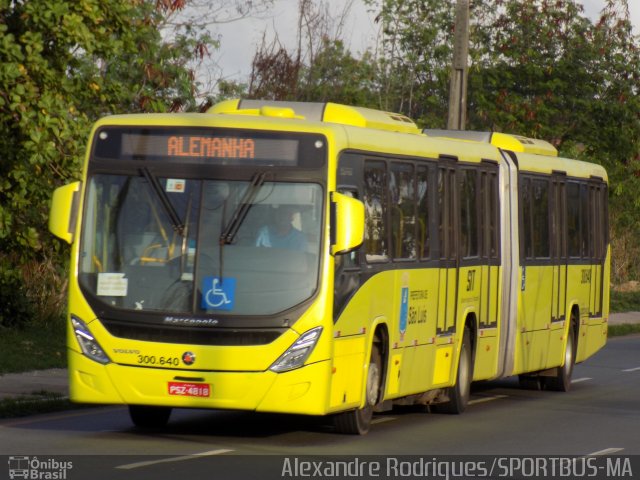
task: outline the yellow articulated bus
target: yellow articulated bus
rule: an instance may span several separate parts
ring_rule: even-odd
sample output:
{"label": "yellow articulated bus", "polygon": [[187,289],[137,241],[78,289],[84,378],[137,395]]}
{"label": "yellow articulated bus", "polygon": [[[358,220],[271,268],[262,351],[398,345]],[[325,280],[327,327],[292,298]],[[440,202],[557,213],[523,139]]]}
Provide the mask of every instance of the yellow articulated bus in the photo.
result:
{"label": "yellow articulated bus", "polygon": [[609,296],[609,262],[606,173],[600,166],[561,158],[549,143],[510,135],[420,130],[403,115],[341,105],[234,100],[223,102],[200,114],[148,114],[113,116],[98,121],[92,131],[82,180],[54,191],[49,230],[72,245],[69,289],[68,346],[71,400],[79,402],[128,405],[132,421],[141,427],[164,425],[174,407],[226,409],[332,416],[338,432],[361,434],[368,432],[373,413],[401,404],[433,405],[435,410],[460,414],[468,404],[471,382],[518,375],[526,387],[569,390],[573,365],[589,357],[606,343]]}

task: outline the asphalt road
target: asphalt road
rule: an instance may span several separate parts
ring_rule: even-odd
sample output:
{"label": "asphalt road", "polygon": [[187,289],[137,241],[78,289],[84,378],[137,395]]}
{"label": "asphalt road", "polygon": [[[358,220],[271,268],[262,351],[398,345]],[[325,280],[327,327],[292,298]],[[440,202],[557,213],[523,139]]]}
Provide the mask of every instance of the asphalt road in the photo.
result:
{"label": "asphalt road", "polygon": [[[571,391],[567,393],[521,390],[513,378],[474,386],[471,404],[463,415],[430,414],[416,408],[404,408],[376,416],[370,433],[363,437],[336,435],[326,420],[305,417],[197,410],[175,410],[167,428],[157,431],[140,431],[132,427],[126,409],[121,407],[86,408],[54,414],[0,421],[0,461],[6,455],[9,467],[19,465],[20,459],[39,460],[33,464],[42,471],[69,461],[74,466],[65,472],[65,479],[86,478],[151,478],[159,480],[179,477],[211,479],[244,478],[303,478],[304,470],[291,463],[283,464],[283,458],[329,457],[371,459],[410,455],[427,458],[449,455],[529,456],[586,455],[640,456],[640,335],[610,339],[606,347],[592,358],[575,368]],[[0,478],[8,471],[0,462]],[[232,476],[230,471],[242,471],[244,476]],[[93,476],[79,475],[89,469]]]}

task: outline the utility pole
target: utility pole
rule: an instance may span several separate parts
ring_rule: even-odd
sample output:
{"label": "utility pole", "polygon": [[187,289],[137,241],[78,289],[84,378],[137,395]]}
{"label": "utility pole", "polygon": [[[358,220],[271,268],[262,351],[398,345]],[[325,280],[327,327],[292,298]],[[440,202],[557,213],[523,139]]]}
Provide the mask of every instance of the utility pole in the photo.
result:
{"label": "utility pole", "polygon": [[451,74],[448,121],[447,129],[458,130],[465,130],[466,120],[468,61],[469,25],[469,0],[457,0],[455,20],[455,34],[454,41],[453,60]]}

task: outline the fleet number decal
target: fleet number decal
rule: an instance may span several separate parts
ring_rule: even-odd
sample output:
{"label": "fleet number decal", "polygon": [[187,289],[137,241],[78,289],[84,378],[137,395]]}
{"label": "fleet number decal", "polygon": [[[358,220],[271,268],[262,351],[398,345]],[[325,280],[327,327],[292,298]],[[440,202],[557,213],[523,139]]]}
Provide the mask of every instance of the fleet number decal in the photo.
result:
{"label": "fleet number decal", "polygon": [[137,364],[149,365],[172,366],[179,366],[180,362],[179,357],[170,357],[150,355],[145,355],[137,354]]}

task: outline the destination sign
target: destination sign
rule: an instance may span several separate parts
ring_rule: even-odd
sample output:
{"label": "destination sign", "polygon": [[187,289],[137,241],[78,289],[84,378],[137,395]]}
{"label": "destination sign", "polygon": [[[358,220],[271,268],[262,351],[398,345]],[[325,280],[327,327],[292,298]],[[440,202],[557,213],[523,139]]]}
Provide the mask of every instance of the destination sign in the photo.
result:
{"label": "destination sign", "polygon": [[255,158],[255,141],[250,138],[231,138],[188,136],[170,136],[167,141],[167,156],[174,156],[210,158]]}
{"label": "destination sign", "polygon": [[326,140],[321,135],[224,129],[179,127],[173,128],[106,127],[97,132],[94,142],[93,159],[133,160],[226,165],[246,165],[319,166],[324,164],[326,156]]}

